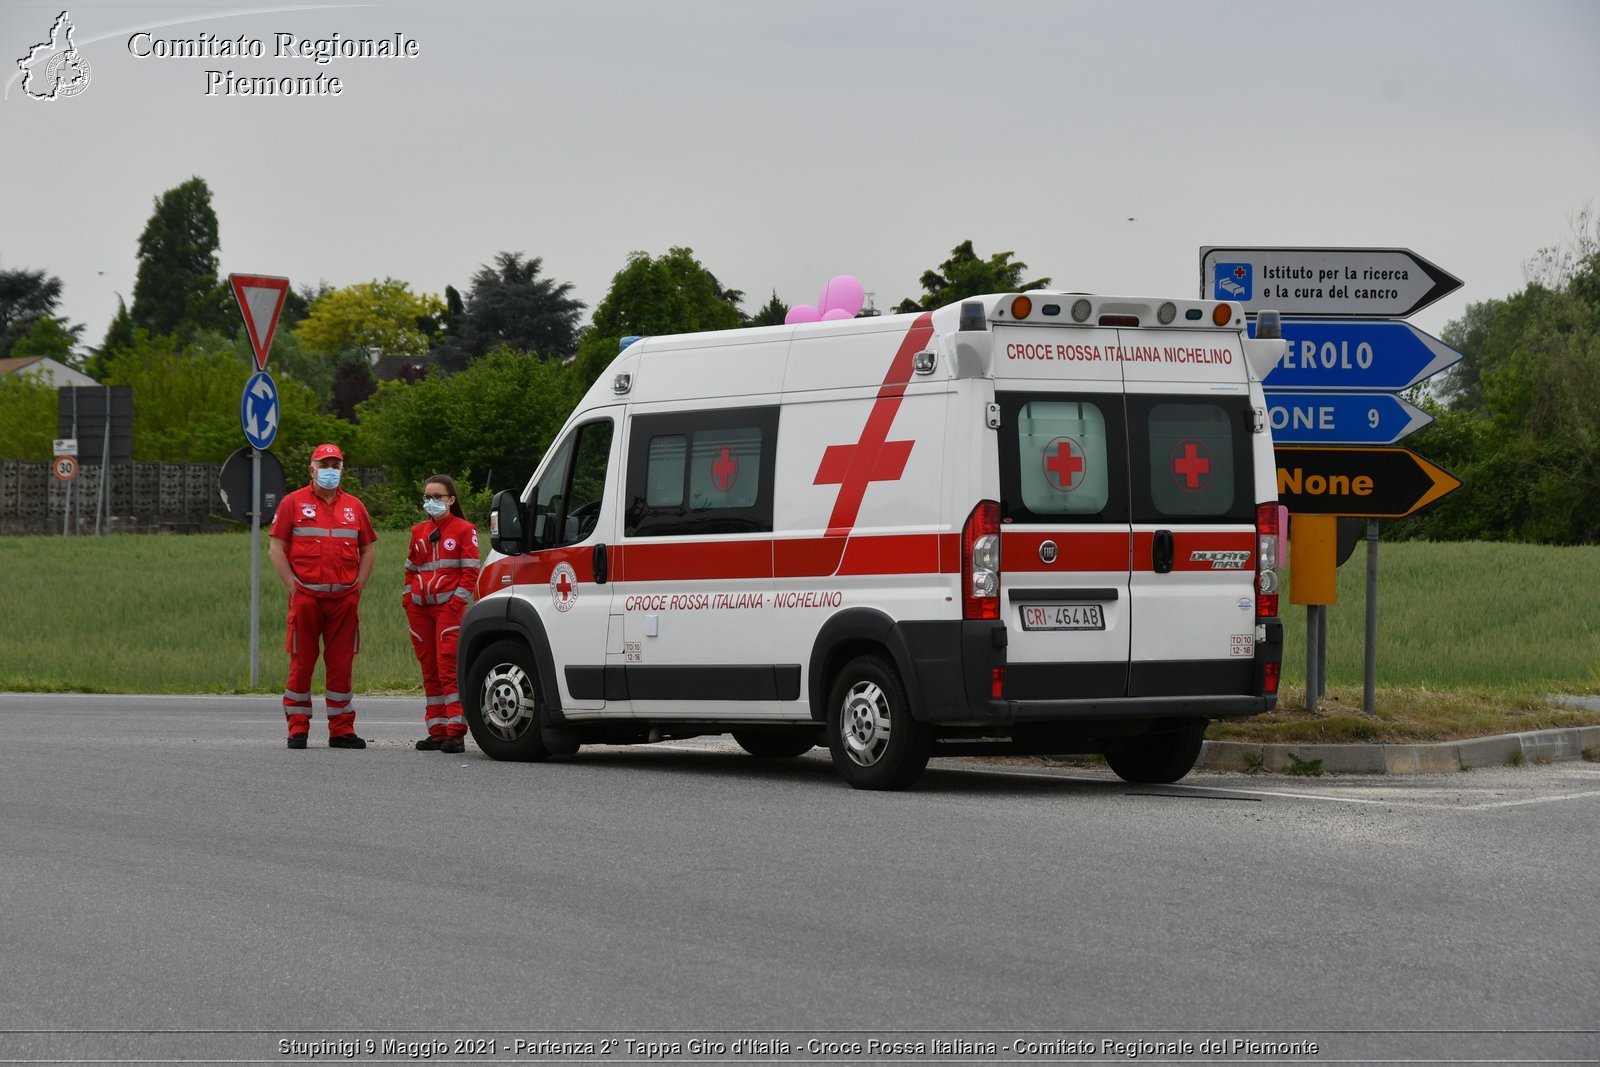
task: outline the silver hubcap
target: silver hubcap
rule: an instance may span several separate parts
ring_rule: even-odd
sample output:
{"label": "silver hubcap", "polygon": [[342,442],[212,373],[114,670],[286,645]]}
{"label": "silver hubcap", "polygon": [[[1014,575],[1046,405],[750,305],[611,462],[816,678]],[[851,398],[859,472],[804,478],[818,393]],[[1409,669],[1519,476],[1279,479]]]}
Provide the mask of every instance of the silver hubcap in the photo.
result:
{"label": "silver hubcap", "polygon": [[890,707],[886,696],[879,686],[869,681],[860,681],[853,685],[846,694],[840,712],[841,733],[846,751],[853,763],[863,767],[871,767],[881,759],[890,741]]}
{"label": "silver hubcap", "polygon": [[492,733],[503,740],[515,741],[534,723],[537,707],[535,686],[530,676],[515,664],[499,664],[490,670],[483,683],[481,703],[485,724]]}

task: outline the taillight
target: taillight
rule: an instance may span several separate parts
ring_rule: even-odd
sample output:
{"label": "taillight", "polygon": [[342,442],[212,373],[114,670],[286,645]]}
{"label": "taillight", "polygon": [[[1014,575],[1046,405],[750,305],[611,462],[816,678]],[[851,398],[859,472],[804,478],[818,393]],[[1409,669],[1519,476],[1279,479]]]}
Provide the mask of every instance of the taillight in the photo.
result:
{"label": "taillight", "polygon": [[1268,660],[1264,663],[1263,684],[1264,695],[1272,695],[1277,693],[1279,687],[1280,671],[1280,662]]}
{"label": "taillight", "polygon": [[962,558],[963,618],[971,620],[1000,619],[1000,511],[997,501],[980,501],[970,514],[963,529]]}
{"label": "taillight", "polygon": [[1258,543],[1256,573],[1256,599],[1258,620],[1278,616],[1279,592],[1277,568],[1279,559],[1280,531],[1280,509],[1277,502],[1258,505],[1257,524]]}

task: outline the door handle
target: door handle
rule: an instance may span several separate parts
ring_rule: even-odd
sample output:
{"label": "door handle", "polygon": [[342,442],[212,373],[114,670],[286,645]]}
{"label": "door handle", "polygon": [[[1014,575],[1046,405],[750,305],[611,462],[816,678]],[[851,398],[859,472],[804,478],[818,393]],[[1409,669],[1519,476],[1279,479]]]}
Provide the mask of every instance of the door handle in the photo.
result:
{"label": "door handle", "polygon": [[1152,560],[1153,568],[1156,573],[1169,573],[1173,568],[1175,553],[1175,539],[1171,530],[1158,530],[1154,533],[1152,545]]}
{"label": "door handle", "polygon": [[602,543],[598,543],[593,547],[592,566],[595,584],[605,584],[608,580],[608,559],[606,545]]}

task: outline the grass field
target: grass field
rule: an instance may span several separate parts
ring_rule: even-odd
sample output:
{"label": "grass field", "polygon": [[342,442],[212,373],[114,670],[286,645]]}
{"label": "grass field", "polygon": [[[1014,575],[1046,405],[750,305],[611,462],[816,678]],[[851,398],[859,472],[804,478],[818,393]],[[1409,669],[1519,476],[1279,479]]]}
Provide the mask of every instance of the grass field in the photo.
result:
{"label": "grass field", "polygon": [[[1554,709],[1541,699],[1548,693],[1600,693],[1600,623],[1592,606],[1600,599],[1600,547],[1557,548],[1526,545],[1393,543],[1380,545],[1378,718],[1359,715],[1363,675],[1364,545],[1340,572],[1339,603],[1330,609],[1329,698],[1315,719],[1303,715],[1305,608],[1283,604],[1287,630],[1282,711],[1270,718],[1214,726],[1211,735],[1269,739],[1438,738],[1595,721],[1597,716]],[[0,690],[171,693],[249,693],[249,539],[242,534],[206,536],[134,535],[103,538],[0,538],[0,573],[7,596],[0,622]],[[376,569],[363,602],[363,650],[355,665],[358,694],[419,692],[420,675],[408,641],[401,599],[404,534],[380,531]],[[284,642],[285,593],[270,569],[263,541],[260,693],[280,693],[287,666]]]}

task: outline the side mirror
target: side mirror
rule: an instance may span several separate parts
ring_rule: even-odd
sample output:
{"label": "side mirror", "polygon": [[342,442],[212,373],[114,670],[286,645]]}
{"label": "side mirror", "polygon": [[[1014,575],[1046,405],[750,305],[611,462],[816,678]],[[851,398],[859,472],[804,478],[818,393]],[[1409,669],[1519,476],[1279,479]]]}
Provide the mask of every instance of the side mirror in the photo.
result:
{"label": "side mirror", "polygon": [[510,490],[504,490],[495,495],[490,516],[490,542],[494,551],[506,555],[515,555],[525,552],[522,504],[517,494]]}

